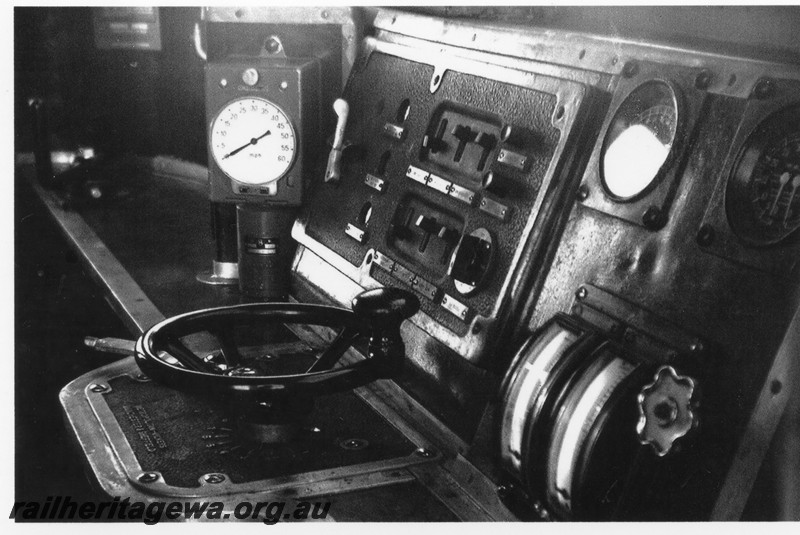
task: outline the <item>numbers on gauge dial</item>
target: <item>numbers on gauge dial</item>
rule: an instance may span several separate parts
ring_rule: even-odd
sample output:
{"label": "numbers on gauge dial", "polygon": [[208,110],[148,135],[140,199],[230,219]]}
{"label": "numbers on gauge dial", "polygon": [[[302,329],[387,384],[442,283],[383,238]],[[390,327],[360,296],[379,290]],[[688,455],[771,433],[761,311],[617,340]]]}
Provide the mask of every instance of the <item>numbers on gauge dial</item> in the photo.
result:
{"label": "numbers on gauge dial", "polygon": [[294,129],[288,116],[281,108],[266,99],[254,97],[246,97],[229,102],[216,116],[212,122],[210,140],[212,155],[217,165],[229,178],[244,184],[268,184],[280,179],[290,170],[296,155],[296,138]]}

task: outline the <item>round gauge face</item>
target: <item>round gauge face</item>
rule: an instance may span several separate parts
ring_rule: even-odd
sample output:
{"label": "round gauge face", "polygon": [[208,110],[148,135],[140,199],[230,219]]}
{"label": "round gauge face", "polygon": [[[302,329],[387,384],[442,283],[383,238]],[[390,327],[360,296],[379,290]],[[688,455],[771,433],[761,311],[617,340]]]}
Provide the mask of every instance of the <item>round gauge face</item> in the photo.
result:
{"label": "round gauge face", "polygon": [[750,135],[740,151],[726,189],[726,205],[728,218],[732,228],[741,239],[751,245],[764,246],[781,242],[800,228],[800,106],[776,113],[760,124]]}
{"label": "round gauge face", "polygon": [[678,129],[678,108],[676,95],[669,84],[658,81],[650,81],[639,86],[624,100],[617,110],[607,131],[601,156],[601,172],[603,182],[608,192],[618,200],[627,200],[635,198],[647,189],[656,180],[672,149]]}
{"label": "round gauge face", "polygon": [[219,168],[230,178],[243,184],[260,185],[271,183],[285,175],[293,164],[296,154],[296,136],[289,117],[282,109],[266,99],[253,97],[246,97],[231,101],[221,109],[211,124],[210,141],[212,155]]}

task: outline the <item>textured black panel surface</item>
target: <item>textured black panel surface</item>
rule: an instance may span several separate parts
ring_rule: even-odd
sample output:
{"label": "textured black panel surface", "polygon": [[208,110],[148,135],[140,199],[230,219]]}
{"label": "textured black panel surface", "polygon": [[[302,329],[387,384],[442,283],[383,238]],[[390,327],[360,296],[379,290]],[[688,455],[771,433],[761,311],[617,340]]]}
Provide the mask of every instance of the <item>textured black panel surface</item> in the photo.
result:
{"label": "textured black panel surface", "polygon": [[[224,407],[206,398],[190,395],[150,382],[139,382],[125,376],[109,381],[113,390],[105,398],[144,471],[159,471],[167,484],[180,487],[199,487],[199,477],[208,473],[225,473],[234,484],[411,455],[416,447],[351,391],[317,399],[315,408],[302,431],[292,441],[282,444],[253,446],[235,438],[213,438],[228,432],[218,430],[234,428]],[[339,443],[352,438],[364,440],[369,444],[362,449],[343,449]],[[229,440],[233,443],[223,446],[212,446]],[[309,431],[316,426],[320,432]],[[230,453],[220,453],[227,448]]]}
{"label": "textured black panel surface", "polygon": [[[497,240],[498,252],[495,269],[480,292],[468,297],[459,294],[450,278],[440,269],[430,269],[419,262],[402,261],[403,265],[471,307],[474,312],[489,317],[496,302],[533,204],[562,133],[550,123],[557,99],[552,95],[450,70],[445,73],[439,89],[434,95],[429,92],[429,85],[433,70],[430,66],[375,52],[366,65],[351,76],[344,96],[352,106],[345,138],[359,147],[346,152],[341,182],[337,184],[318,182],[309,204],[307,232],[354,265],[360,265],[369,249],[374,248],[393,256],[387,242],[390,222],[401,200],[410,193],[420,196],[447,212],[460,214],[464,217],[466,234],[480,227],[488,228]],[[503,170],[514,184],[513,191],[497,200],[511,208],[511,216],[503,223],[482,211],[407,178],[406,171],[409,165],[417,166],[464,186],[476,188],[462,177],[427,162],[420,163],[420,144],[432,117],[443,103],[457,105],[459,109],[499,117],[501,122],[528,131],[530,143],[516,150],[528,156],[529,165],[523,173],[496,163],[490,168]],[[465,325],[430,300],[422,298],[422,309],[438,321],[462,336],[465,332]],[[366,202],[372,203],[373,216],[366,227],[357,225],[368,233],[364,243],[358,243],[343,233],[348,223],[356,224],[359,213]],[[381,177],[387,184],[386,192],[380,193],[364,184],[365,173],[378,174],[382,156],[388,151],[391,155]],[[385,123],[397,124],[405,129],[404,141],[399,141],[382,134]],[[373,276],[382,283],[397,285],[397,280],[374,268]],[[406,121],[398,122],[398,110],[406,98],[411,104]]]}

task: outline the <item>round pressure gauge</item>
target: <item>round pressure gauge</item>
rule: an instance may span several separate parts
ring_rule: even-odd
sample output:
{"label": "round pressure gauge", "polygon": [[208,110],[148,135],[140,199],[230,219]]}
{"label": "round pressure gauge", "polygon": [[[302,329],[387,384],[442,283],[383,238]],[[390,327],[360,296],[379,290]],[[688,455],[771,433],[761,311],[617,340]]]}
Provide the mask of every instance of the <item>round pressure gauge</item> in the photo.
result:
{"label": "round pressure gauge", "polygon": [[294,129],[288,116],[281,108],[266,99],[254,97],[246,97],[230,101],[220,110],[212,121],[209,139],[214,160],[221,170],[230,178],[239,183],[251,185],[265,185],[276,181],[286,174],[293,164],[296,154],[296,138]]}
{"label": "round pressure gauge", "polygon": [[726,190],[726,205],[728,218],[732,228],[741,239],[750,245],[763,246],[778,244],[800,228],[800,106],[786,110],[782,110],[763,121],[748,137],[739,153]]}
{"label": "round pressure gauge", "polygon": [[619,200],[629,200],[638,196],[654,183],[665,164],[672,149],[678,130],[678,101],[674,90],[668,83],[660,81],[649,81],[639,86],[629,94],[617,109],[606,134],[601,157],[601,172],[604,186],[613,197]]}

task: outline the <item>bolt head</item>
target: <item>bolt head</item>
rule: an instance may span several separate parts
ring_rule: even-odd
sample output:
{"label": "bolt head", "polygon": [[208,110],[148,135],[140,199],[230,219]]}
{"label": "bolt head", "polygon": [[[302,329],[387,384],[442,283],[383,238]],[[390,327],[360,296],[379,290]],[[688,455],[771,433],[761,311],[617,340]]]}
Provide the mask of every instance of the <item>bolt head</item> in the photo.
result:
{"label": "bolt head", "polygon": [[623,67],[623,75],[629,78],[635,76],[639,71],[639,67],[637,62],[633,61],[627,61]]}
{"label": "bolt head", "polygon": [[695,87],[700,90],[705,90],[710,86],[713,76],[710,71],[704,70],[699,73],[695,79]]}
{"label": "bolt head", "polygon": [[773,94],[775,89],[775,85],[772,79],[764,78],[759,80],[755,87],[754,86],[753,95],[755,98],[762,99],[770,98]]}
{"label": "bolt head", "polygon": [[212,484],[218,484],[224,482],[226,479],[225,475],[217,473],[210,474],[206,474],[203,478],[205,482]]}
{"label": "bolt head", "polygon": [[138,476],[138,481],[142,483],[152,483],[158,481],[159,477],[158,473],[152,472],[145,472]]}
{"label": "bolt head", "polygon": [[435,454],[432,450],[425,448],[419,448],[414,452],[419,456],[425,458],[430,458],[434,456]]}
{"label": "bolt head", "polygon": [[662,228],[666,223],[666,218],[662,211],[657,206],[651,206],[643,213],[642,220],[643,224],[648,228],[652,230],[657,230]]}

